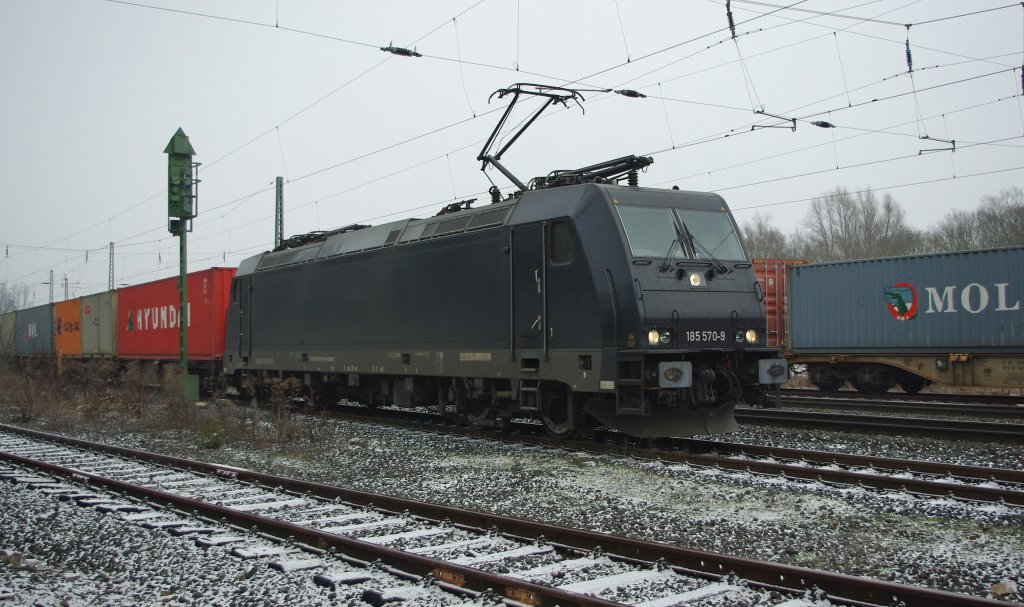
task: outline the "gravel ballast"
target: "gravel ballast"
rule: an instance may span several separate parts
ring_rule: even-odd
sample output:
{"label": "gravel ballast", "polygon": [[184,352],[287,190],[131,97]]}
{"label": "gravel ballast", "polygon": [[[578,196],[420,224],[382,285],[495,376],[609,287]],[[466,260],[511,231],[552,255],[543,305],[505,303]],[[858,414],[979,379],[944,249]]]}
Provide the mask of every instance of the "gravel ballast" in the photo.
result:
{"label": "gravel ballast", "polygon": [[[251,441],[228,441],[218,449],[201,448],[211,442],[190,432],[130,432],[123,421],[108,418],[72,428],[38,423],[33,426],[89,439],[363,490],[669,543],[694,548],[988,597],[995,584],[1024,584],[1024,509],[887,493],[618,457],[588,455],[559,449],[517,446],[493,440],[456,437],[430,431],[403,430],[363,423],[295,417],[298,431],[290,442],[270,442],[258,450]],[[111,587],[126,597],[122,604],[167,604],[173,584],[156,573],[173,563],[211,558],[187,540],[133,528],[130,550],[97,551],[87,560],[38,539],[49,528],[39,512],[72,519],[77,508],[4,483],[0,498],[5,514],[0,517],[0,549],[15,550],[41,563],[31,572],[20,566],[0,565],[17,590],[0,585],[0,593],[14,592],[13,604],[35,604],[27,597],[33,592],[61,592],[73,604],[87,604],[92,586]],[[726,438],[731,441],[1021,468],[1022,448],[1016,446],[748,427]],[[210,577],[197,572],[187,585],[191,592],[204,592],[202,603],[241,604],[241,595],[273,605],[267,587],[312,604],[327,599],[326,590],[312,586],[309,575],[273,573],[264,565],[247,580],[253,564],[224,556],[224,575]],[[103,537],[106,515],[85,511],[86,522],[61,529],[74,537],[76,526],[89,538]],[[215,418],[233,415],[227,406],[201,414]],[[136,579],[151,580],[149,588],[134,589]],[[63,582],[70,574],[85,585]],[[1021,600],[1013,594],[998,598]]]}

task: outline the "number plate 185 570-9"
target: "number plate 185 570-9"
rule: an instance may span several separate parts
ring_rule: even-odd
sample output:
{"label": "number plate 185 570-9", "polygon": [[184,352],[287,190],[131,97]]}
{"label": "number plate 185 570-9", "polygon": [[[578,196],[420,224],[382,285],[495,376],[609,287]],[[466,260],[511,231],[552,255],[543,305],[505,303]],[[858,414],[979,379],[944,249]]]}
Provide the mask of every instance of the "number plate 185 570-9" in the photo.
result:
{"label": "number plate 185 570-9", "polygon": [[706,331],[690,330],[683,333],[685,339],[690,342],[702,343],[713,342],[726,342],[726,331]]}

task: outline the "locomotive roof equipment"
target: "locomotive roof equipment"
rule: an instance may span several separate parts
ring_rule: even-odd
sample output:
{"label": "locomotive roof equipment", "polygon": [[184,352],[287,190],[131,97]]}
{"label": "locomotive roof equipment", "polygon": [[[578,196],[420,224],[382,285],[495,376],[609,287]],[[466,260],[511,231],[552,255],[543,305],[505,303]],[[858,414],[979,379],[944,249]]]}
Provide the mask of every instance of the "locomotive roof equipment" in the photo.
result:
{"label": "locomotive roof equipment", "polygon": [[[638,185],[636,172],[653,163],[653,159],[649,157],[628,156],[573,170],[555,170],[546,176],[532,179],[528,187],[499,162],[501,157],[549,106],[556,103],[568,108],[568,102],[573,101],[583,110],[582,101],[586,101],[581,92],[610,92],[610,89],[573,89],[526,83],[517,83],[492,93],[491,98],[496,96],[500,99],[512,94],[511,101],[476,159],[482,162],[481,170],[486,174],[486,169],[489,164],[496,168],[519,188],[520,192],[528,190],[585,183],[615,183],[628,176],[630,186]],[[542,97],[547,99],[533,114],[495,154],[489,154],[514,107],[523,95]],[[492,186],[497,187],[491,180]]]}

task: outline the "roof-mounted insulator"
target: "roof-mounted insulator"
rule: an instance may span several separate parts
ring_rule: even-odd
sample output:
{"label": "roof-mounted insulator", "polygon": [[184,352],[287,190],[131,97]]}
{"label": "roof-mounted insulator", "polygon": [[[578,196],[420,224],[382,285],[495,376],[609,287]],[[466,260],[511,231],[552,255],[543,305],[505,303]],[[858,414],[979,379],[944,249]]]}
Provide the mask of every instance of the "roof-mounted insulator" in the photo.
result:
{"label": "roof-mounted insulator", "polygon": [[623,89],[621,90],[614,90],[615,93],[626,97],[635,98],[646,98],[646,95],[635,90],[629,89]]}
{"label": "roof-mounted insulator", "polygon": [[395,55],[410,57],[420,57],[423,56],[414,49],[410,50],[402,47],[396,47],[391,44],[386,47],[380,47],[380,51],[388,52]]}
{"label": "roof-mounted insulator", "polygon": [[464,210],[469,210],[476,200],[475,198],[449,204],[442,208],[443,209],[434,216],[438,216],[458,212]]}

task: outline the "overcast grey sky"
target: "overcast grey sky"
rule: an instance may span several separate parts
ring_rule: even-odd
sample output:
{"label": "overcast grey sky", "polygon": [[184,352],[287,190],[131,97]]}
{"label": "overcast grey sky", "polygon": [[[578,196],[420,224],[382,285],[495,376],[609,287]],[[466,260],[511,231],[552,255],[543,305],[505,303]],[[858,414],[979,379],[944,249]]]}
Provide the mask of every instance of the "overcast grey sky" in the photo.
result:
{"label": "overcast grey sky", "polygon": [[[1021,103],[1024,9],[1008,2],[937,0],[732,1],[736,40],[731,39],[724,0],[598,1],[482,0],[375,2],[260,0],[141,0],[137,3],[96,0],[5,0],[0,3],[0,115],[3,119],[0,242],[0,283],[32,285],[35,305],[48,301],[48,271],[53,270],[60,300],[66,273],[72,296],[102,291],[108,283],[108,242],[115,242],[115,283],[134,284],[177,274],[177,241],[166,231],[166,144],[179,126],[188,134],[202,166],[199,211],[190,240],[190,270],[230,264],[272,246],[273,179],[285,176],[285,234],[433,214],[448,202],[476,197],[484,204],[489,183],[475,159],[505,104],[489,94],[514,82],[641,91],[646,99],[587,92],[584,107],[548,113],[505,154],[504,162],[521,180],[630,154],[653,155],[654,163],[641,178],[641,185],[717,191],[729,202],[741,223],[765,211],[787,232],[800,223],[811,199],[840,186],[889,193],[907,209],[912,225],[926,227],[954,208],[975,208],[981,196],[1020,184],[1024,169],[1024,113]],[[394,56],[380,46],[414,47],[423,57]],[[755,112],[799,119],[795,133],[779,120]],[[906,42],[909,37],[914,73],[908,77]],[[495,171],[488,173],[507,192],[511,184]],[[828,130],[809,124],[823,119],[837,126]]]}

